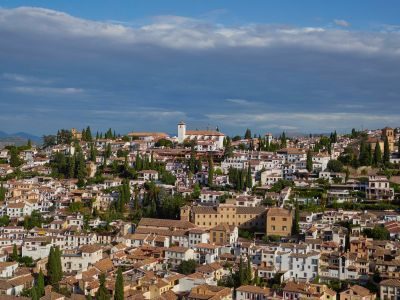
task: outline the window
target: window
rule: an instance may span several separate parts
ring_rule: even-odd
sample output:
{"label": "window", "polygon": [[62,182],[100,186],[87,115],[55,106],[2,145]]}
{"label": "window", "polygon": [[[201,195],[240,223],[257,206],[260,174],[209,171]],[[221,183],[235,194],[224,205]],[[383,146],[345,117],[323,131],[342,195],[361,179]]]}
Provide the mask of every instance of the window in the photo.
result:
{"label": "window", "polygon": [[275,217],[271,217],[271,220],[274,221],[275,221]]}

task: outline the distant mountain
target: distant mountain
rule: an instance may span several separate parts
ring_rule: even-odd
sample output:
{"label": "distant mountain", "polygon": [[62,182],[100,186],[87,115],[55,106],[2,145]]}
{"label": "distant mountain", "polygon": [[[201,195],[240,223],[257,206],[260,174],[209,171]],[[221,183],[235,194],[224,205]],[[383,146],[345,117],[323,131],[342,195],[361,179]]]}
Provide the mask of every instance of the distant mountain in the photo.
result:
{"label": "distant mountain", "polygon": [[9,144],[22,145],[26,143],[29,139],[33,142],[37,144],[41,144],[42,142],[42,138],[28,133],[23,132],[19,132],[10,134],[2,131],[0,131],[0,144],[5,145]]}

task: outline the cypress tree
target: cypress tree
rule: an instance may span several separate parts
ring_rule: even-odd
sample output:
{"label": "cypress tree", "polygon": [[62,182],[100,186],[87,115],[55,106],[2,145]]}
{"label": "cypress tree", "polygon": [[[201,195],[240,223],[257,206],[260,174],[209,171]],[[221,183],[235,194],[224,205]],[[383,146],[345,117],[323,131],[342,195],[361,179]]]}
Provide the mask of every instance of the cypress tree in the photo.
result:
{"label": "cypress tree", "polygon": [[14,244],[13,247],[13,249],[11,257],[12,261],[17,261],[18,259],[18,252],[16,244]]}
{"label": "cypress tree", "polygon": [[102,273],[99,277],[100,286],[99,287],[95,295],[96,300],[110,300],[110,295],[105,285],[105,274]]}
{"label": "cypress tree", "polygon": [[252,181],[252,177],[250,163],[247,170],[246,184],[247,188],[251,189],[253,185]]}
{"label": "cypress tree", "polygon": [[246,283],[250,283],[252,280],[252,273],[251,260],[249,256],[247,258],[246,278]]}
{"label": "cypress tree", "polygon": [[62,278],[62,270],[61,255],[61,251],[57,245],[55,248],[55,251],[56,265],[57,275],[58,276],[57,278],[59,282]]}
{"label": "cypress tree", "polygon": [[67,165],[68,173],[68,178],[74,178],[75,176],[75,155],[71,156],[69,156],[68,161],[68,167]]}
{"label": "cypress tree", "polygon": [[312,155],[311,150],[308,150],[307,155],[306,165],[306,169],[310,172],[312,171],[313,167]]}
{"label": "cypress tree", "polygon": [[243,264],[243,259],[241,255],[239,265],[239,271],[238,269],[239,274],[238,278],[239,280],[239,284],[240,286],[244,284],[245,284],[246,280],[246,276]]}
{"label": "cypress tree", "polygon": [[45,293],[45,287],[44,276],[42,270],[43,269],[40,269],[39,274],[37,280],[36,291],[37,289],[37,294],[39,297],[39,298],[43,296]]}
{"label": "cypress tree", "polygon": [[374,164],[375,166],[379,166],[381,164],[382,160],[382,154],[380,146],[379,141],[377,141],[375,146],[374,157],[373,156]]}
{"label": "cypress tree", "polygon": [[49,281],[50,284],[53,285],[56,283],[56,272],[57,274],[56,268],[54,249],[53,245],[50,249],[49,255],[48,257],[48,261],[46,265],[47,274]]}
{"label": "cypress tree", "polygon": [[4,201],[6,196],[6,190],[3,185],[3,180],[0,185],[0,201]]}
{"label": "cypress tree", "polygon": [[292,226],[292,235],[296,235],[300,233],[299,220],[300,220],[299,215],[299,208],[297,200],[296,199],[295,209],[295,213]]}
{"label": "cypress tree", "polygon": [[86,138],[85,140],[89,142],[93,141],[92,140],[92,135],[91,131],[90,126],[87,126],[86,130],[86,134],[85,138]]}
{"label": "cypress tree", "polygon": [[368,147],[365,142],[364,140],[362,141],[361,142],[360,147],[359,162],[361,166],[368,166],[370,163],[369,159],[370,155],[368,152]]}
{"label": "cypress tree", "polygon": [[38,300],[40,299],[37,292],[35,287],[34,286],[31,290],[31,299],[34,300]]}
{"label": "cypress tree", "polygon": [[90,145],[90,158],[92,162],[96,162],[97,150],[92,142]]}
{"label": "cypress tree", "polygon": [[251,139],[251,130],[248,128],[247,127],[244,137],[246,139]]}
{"label": "cypress tree", "polygon": [[118,268],[116,280],[115,285],[115,289],[114,300],[124,300],[124,287],[123,276],[121,268]]}
{"label": "cypress tree", "polygon": [[387,166],[390,162],[390,155],[389,142],[387,137],[386,136],[384,142],[384,146],[383,163]]}
{"label": "cypress tree", "polygon": [[212,186],[213,185],[214,173],[214,168],[212,156],[210,154],[208,164],[208,186]]}

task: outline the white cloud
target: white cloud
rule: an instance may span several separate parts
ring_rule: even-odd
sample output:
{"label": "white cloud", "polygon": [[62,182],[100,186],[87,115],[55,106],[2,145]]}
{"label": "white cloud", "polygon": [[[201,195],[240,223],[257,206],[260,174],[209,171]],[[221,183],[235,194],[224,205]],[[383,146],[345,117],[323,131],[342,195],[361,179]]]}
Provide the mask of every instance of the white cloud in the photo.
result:
{"label": "white cloud", "polygon": [[[92,21],[74,17],[64,13],[42,8],[23,7],[14,9],[0,9],[0,27],[3,31],[31,33],[39,38],[44,36],[59,40],[60,35],[66,40],[73,38],[84,38],[89,45],[88,39],[102,39],[104,45],[110,44],[114,47],[120,45],[131,46],[147,44],[176,49],[212,49],[224,47],[241,47],[266,48],[282,46],[289,46],[333,52],[352,52],[369,54],[376,53],[400,55],[400,38],[393,33],[367,32],[353,32],[346,30],[306,27],[272,26],[263,24],[236,26],[226,26],[210,23],[200,20],[177,16],[160,16],[152,19],[150,23],[142,26],[127,26],[122,23]],[[335,20],[336,24],[346,27],[350,25],[346,20]]]}
{"label": "white cloud", "polygon": [[17,87],[12,87],[8,89],[12,91],[23,94],[50,96],[55,95],[67,95],[80,94],[84,92],[84,90],[79,88],[71,87],[48,87],[26,86],[15,86]]}
{"label": "white cloud", "polygon": [[253,102],[243,99],[227,99],[224,101],[238,105],[247,106],[252,105],[253,103]]}
{"label": "white cloud", "polygon": [[334,22],[337,25],[343,27],[350,27],[351,25],[348,21],[341,19],[335,19]]}

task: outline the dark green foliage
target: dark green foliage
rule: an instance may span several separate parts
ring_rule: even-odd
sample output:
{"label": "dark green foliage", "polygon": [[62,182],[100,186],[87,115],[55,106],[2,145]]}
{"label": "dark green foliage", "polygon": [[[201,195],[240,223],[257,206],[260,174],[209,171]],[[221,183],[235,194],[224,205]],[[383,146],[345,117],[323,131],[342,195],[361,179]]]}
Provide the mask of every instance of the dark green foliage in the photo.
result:
{"label": "dark green foliage", "polygon": [[281,148],[286,148],[287,146],[287,138],[285,133],[284,131],[280,137],[280,144]]}
{"label": "dark green foliage", "polygon": [[40,269],[36,282],[36,287],[37,295],[40,297],[44,296],[45,292],[45,287],[44,276],[42,270]]}
{"label": "dark green foliage", "polygon": [[10,153],[10,166],[13,167],[18,167],[24,162],[20,159],[19,155],[19,152],[17,147],[13,146],[12,145],[9,149]]}
{"label": "dark green foliage", "polygon": [[43,141],[43,145],[42,143],[43,148],[45,148],[53,146],[57,144],[57,140],[55,135],[43,135],[42,139]]}
{"label": "dark green foliage", "polygon": [[180,265],[178,267],[178,272],[182,274],[186,275],[194,273],[197,266],[197,264],[195,260],[191,259],[190,260],[184,261],[182,261]]}
{"label": "dark green foliage", "polygon": [[124,283],[123,276],[121,268],[118,268],[116,280],[115,285],[114,300],[124,300]]}
{"label": "dark green foliage", "polygon": [[214,177],[214,166],[212,156],[209,156],[208,163],[208,186],[212,186],[213,185]]}
{"label": "dark green foliage", "polygon": [[224,159],[232,157],[233,153],[233,148],[231,144],[231,140],[229,136],[227,136],[224,140]]}
{"label": "dark green foliage", "polygon": [[37,292],[35,288],[32,288],[31,291],[31,299],[34,300],[39,300],[40,298],[40,297]]}
{"label": "dark green foliage", "polygon": [[106,148],[104,153],[104,157],[107,159],[108,157],[109,159],[112,153],[111,144],[109,143],[107,143]]}
{"label": "dark green foliage", "polygon": [[385,137],[384,144],[383,162],[383,164],[386,166],[388,166],[390,162],[390,152],[388,139],[389,138]]}
{"label": "dark green foliage", "polygon": [[18,261],[19,258],[18,251],[16,244],[13,245],[13,250],[11,255],[10,258],[13,261]]}
{"label": "dark green foliage", "polygon": [[58,287],[58,283],[62,278],[62,273],[61,256],[61,252],[58,247],[53,246],[50,248],[50,252],[48,257],[48,261],[46,265],[47,275],[49,283],[53,286]]}
{"label": "dark green foliage", "polygon": [[388,230],[385,227],[378,225],[373,228],[374,229],[367,228],[363,230],[363,232],[367,237],[372,238],[375,240],[389,240],[390,238],[390,234]]}
{"label": "dark green foliage", "polygon": [[44,221],[40,212],[36,210],[34,210],[31,214],[30,216],[25,216],[23,225],[25,229],[27,229],[29,230],[35,227],[41,228]]}
{"label": "dark green foliage", "polygon": [[373,162],[374,166],[379,166],[382,162],[382,153],[380,145],[378,141],[377,140],[375,147],[373,158]]}
{"label": "dark green foliage", "polygon": [[300,219],[299,212],[300,211],[299,206],[297,201],[296,199],[295,208],[295,212],[292,227],[292,235],[298,235],[300,232],[300,228],[299,223]]}
{"label": "dark green foliage", "polygon": [[0,187],[0,201],[4,201],[6,196],[7,190],[3,185],[3,182],[1,182]]}
{"label": "dark green foliage", "polygon": [[330,160],[327,165],[327,170],[331,172],[342,172],[343,170],[343,163],[341,161],[337,160]]}
{"label": "dark green foliage", "polygon": [[251,139],[252,136],[251,131],[250,129],[246,129],[245,136],[244,134],[244,139]]}
{"label": "dark green foliage", "polygon": [[70,130],[62,129],[58,131],[57,134],[56,138],[57,144],[70,144],[72,141],[72,133]]}
{"label": "dark green foliage", "polygon": [[367,145],[364,139],[363,139],[360,144],[359,164],[361,166],[370,166],[372,162],[372,157],[371,148],[370,144]]}
{"label": "dark green foliage", "polygon": [[314,169],[313,168],[312,153],[311,150],[308,150],[307,155],[306,165],[306,169],[310,172]]}
{"label": "dark green foliage", "polygon": [[111,298],[110,294],[105,285],[105,281],[106,279],[105,274],[102,273],[99,277],[100,286],[99,287],[95,295],[96,300],[110,300]]}
{"label": "dark green foliage", "polygon": [[5,216],[0,217],[0,227],[8,226],[10,222],[10,220],[8,216],[7,215],[3,215]]}
{"label": "dark green foliage", "polygon": [[94,147],[94,143],[91,143],[90,146],[90,159],[92,162],[96,162],[97,150],[95,146]]}
{"label": "dark green foliage", "polygon": [[285,187],[292,187],[294,186],[294,182],[290,180],[281,179],[274,183],[270,190],[270,192],[278,192],[282,191]]}
{"label": "dark green foliage", "polygon": [[249,165],[247,170],[246,181],[246,187],[250,189],[253,187],[252,177],[250,164]]}
{"label": "dark green foliage", "polygon": [[155,147],[161,147],[172,148],[173,144],[172,141],[165,139],[161,139],[159,140],[155,143]]}
{"label": "dark green foliage", "polygon": [[166,190],[157,186],[153,182],[149,182],[145,184],[145,190],[146,190],[142,204],[143,206],[141,211],[142,211],[144,217],[153,217],[165,219],[179,219],[180,212],[180,208],[185,204],[185,199],[179,194],[169,195]]}

